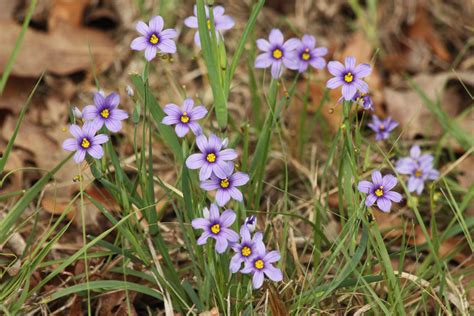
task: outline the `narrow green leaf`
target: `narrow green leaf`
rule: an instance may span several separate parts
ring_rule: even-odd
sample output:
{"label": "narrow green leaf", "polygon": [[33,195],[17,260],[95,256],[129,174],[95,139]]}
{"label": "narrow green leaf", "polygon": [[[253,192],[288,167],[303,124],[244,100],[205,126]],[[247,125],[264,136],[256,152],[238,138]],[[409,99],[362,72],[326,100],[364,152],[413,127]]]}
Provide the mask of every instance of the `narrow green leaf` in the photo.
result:
{"label": "narrow green leaf", "polygon": [[259,0],[257,4],[254,7],[252,11],[244,31],[242,34],[241,38],[233,57],[231,65],[227,73],[226,82],[225,87],[226,95],[228,98],[230,88],[230,84],[238,64],[241,56],[243,52],[249,35],[254,29],[257,17],[261,10],[266,0]]}
{"label": "narrow green leaf", "polygon": [[6,65],[1,78],[0,83],[0,95],[2,95],[14,63],[21,47],[24,37],[37,4],[37,0],[31,0],[28,10],[22,25],[22,28],[18,37],[17,38],[15,45],[11,54],[6,63]]}
{"label": "narrow green leaf", "polygon": [[19,131],[19,129],[24,118],[29,105],[39,85],[42,80],[44,73],[43,73],[38,80],[32,90],[27,100],[23,106],[21,111],[12,136],[11,137],[5,149],[1,158],[0,159],[0,173],[2,173],[6,164],[8,158],[11,151],[13,147],[14,142]]}
{"label": "narrow green leaf", "polygon": [[461,128],[453,119],[449,118],[445,112],[441,109],[439,101],[434,101],[429,98],[426,94],[413,80],[409,78],[408,81],[413,88],[419,95],[422,100],[427,107],[437,119],[440,123],[444,130],[451,134],[463,148],[467,151],[474,146],[474,138],[466,131]]}
{"label": "narrow green leaf", "polygon": [[47,303],[56,299],[73,294],[80,293],[88,290],[97,292],[102,293],[109,291],[124,290],[133,291],[147,295],[155,298],[161,300],[163,300],[162,294],[151,288],[137,283],[114,280],[101,280],[99,281],[91,281],[87,283],[75,285],[66,288],[60,289],[53,293],[50,297],[46,297],[43,301],[43,303]]}
{"label": "narrow green leaf", "polygon": [[[181,146],[173,128],[169,126],[160,123],[165,116],[165,114],[155,97],[149,89],[146,91],[146,95],[148,108],[155,122],[158,129],[159,133],[162,138],[171,148],[175,157],[175,160],[180,163],[183,162],[183,158],[181,148]],[[136,74],[131,75],[131,80],[134,85],[139,96],[144,103],[145,101],[145,85],[141,77]]]}
{"label": "narrow green leaf", "polygon": [[26,192],[24,196],[13,206],[4,218],[0,223],[0,245],[7,239],[14,224],[31,202],[35,198],[39,195],[40,192],[58,170],[60,170],[63,166],[70,158],[73,155],[71,154],[55,167],[52,171],[48,172]]}
{"label": "narrow green leaf", "polygon": [[204,60],[208,70],[209,79],[214,99],[214,105],[217,121],[220,128],[223,129],[227,127],[228,117],[227,100],[224,93],[223,85],[220,79],[219,70],[218,53],[217,48],[213,51],[213,45],[210,34],[215,34],[215,31],[213,23],[211,23],[211,32],[208,31],[207,20],[205,12],[204,0],[197,0],[197,9],[199,33]]}

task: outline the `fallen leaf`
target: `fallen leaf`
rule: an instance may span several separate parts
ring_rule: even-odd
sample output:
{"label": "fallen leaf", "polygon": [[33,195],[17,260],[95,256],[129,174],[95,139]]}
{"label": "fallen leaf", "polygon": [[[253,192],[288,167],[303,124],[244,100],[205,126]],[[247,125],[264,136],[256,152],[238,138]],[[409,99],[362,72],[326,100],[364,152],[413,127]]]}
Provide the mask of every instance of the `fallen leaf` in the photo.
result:
{"label": "fallen leaf", "polygon": [[217,316],[219,315],[219,311],[217,307],[214,307],[209,311],[202,312],[198,315],[201,316]]}
{"label": "fallen leaf", "polygon": [[11,1],[0,1],[0,20],[8,20],[13,18],[13,15],[16,8],[18,4],[17,1],[9,0]]}
{"label": "fallen leaf", "polygon": [[[138,315],[133,305],[133,302],[137,294],[136,292],[132,291],[124,292],[126,291],[118,291],[114,292],[108,293],[100,296],[98,305],[99,307],[97,311],[98,315],[122,316],[131,315],[133,316]],[[130,305],[130,310],[127,302],[127,294]]]}
{"label": "fallen leaf", "polygon": [[451,61],[451,56],[449,52],[437,34],[437,33],[432,24],[425,6],[418,5],[416,12],[415,19],[414,23],[410,26],[408,32],[408,36],[415,41],[419,40],[423,41],[432,49],[433,53],[441,59],[445,61]]}
{"label": "fallen leaf", "polygon": [[271,311],[272,311],[271,315],[288,315],[290,314],[280,295],[280,294],[276,288],[271,284],[267,284],[267,288],[270,290],[269,301],[269,306]]}
{"label": "fallen leaf", "polygon": [[403,221],[399,214],[394,212],[388,213],[381,212],[377,210],[372,213],[377,223],[379,228],[383,233],[384,237],[391,238],[395,239],[403,235]]}
{"label": "fallen leaf", "polygon": [[50,32],[54,32],[64,25],[68,25],[73,26],[78,28],[81,27],[85,9],[88,4],[91,0],[52,0],[51,7],[48,20],[48,29]]}
{"label": "fallen leaf", "polygon": [[[445,62],[450,62],[452,57],[445,45],[438,35],[438,31],[434,27],[429,15],[430,14],[425,6],[419,4],[416,8],[415,14],[406,16],[405,23],[409,24],[404,36],[400,37],[400,42],[395,42],[391,41],[392,48],[382,60],[384,67],[388,70],[394,72],[404,72],[402,71],[420,72],[427,71],[434,59],[433,54],[441,60]],[[398,46],[398,49],[393,49]]]}
{"label": "fallen leaf", "polygon": [[[68,25],[64,25],[61,29],[55,32],[50,33],[46,33],[34,30],[30,28],[26,31],[25,37],[15,63],[12,69],[12,75],[24,77],[37,77],[46,70],[58,75],[66,75],[86,69],[90,69],[92,59],[97,69],[101,71],[109,67],[116,57],[116,53],[114,44],[110,37],[102,32],[91,29],[83,28],[75,28]],[[11,21],[0,21],[0,41],[2,45],[0,52],[0,71],[4,70],[8,59],[12,51],[18,36],[20,32],[21,26]]]}
{"label": "fallen leaf", "polygon": [[[447,239],[442,242],[438,250],[438,256],[443,257],[450,255],[453,250],[463,244],[466,246],[466,239],[460,236],[456,236]],[[407,238],[407,244],[411,246],[419,246],[425,244],[427,240],[419,224],[415,226],[413,230],[407,232],[413,232],[413,235]],[[466,260],[471,256],[460,250],[452,259],[459,263],[466,263]]]}
{"label": "fallen leaf", "polygon": [[11,76],[7,82],[3,93],[0,97],[0,109],[6,109],[10,111],[14,114],[18,114],[20,112],[23,105],[26,101],[34,86],[36,82],[36,80],[28,78],[22,78]]}
{"label": "fallen leaf", "polygon": [[78,295],[75,294],[71,305],[67,314],[69,316],[79,316],[83,315],[82,306],[82,297]]}
{"label": "fallen leaf", "polygon": [[[403,137],[411,139],[417,135],[421,135],[431,137],[436,137],[443,134],[443,130],[435,117],[427,107],[417,92],[412,89],[403,89],[385,88],[384,91],[388,114],[400,123],[404,130]],[[445,88],[449,80],[459,81],[455,73],[447,72],[436,74],[420,74],[412,79],[431,100],[441,99],[441,108],[448,116],[452,118],[459,114],[462,110],[461,108],[454,106],[452,100],[444,98]],[[474,85],[474,72],[459,72],[457,74],[465,84]]]}
{"label": "fallen leaf", "polygon": [[[44,196],[41,201],[41,205],[44,210],[51,214],[56,215],[60,215],[65,212],[70,202],[69,191],[66,195],[60,194],[55,194],[56,191],[48,191],[48,194]],[[66,215],[68,219],[74,219],[77,210],[75,204],[72,204],[69,211],[67,215]]]}
{"label": "fallen leaf", "polygon": [[24,167],[23,162],[14,149],[10,154],[5,166],[4,172],[0,174],[0,182],[7,173],[12,172],[5,180],[5,181],[0,188],[2,193],[12,192],[21,190],[23,186],[23,171],[20,169]]}

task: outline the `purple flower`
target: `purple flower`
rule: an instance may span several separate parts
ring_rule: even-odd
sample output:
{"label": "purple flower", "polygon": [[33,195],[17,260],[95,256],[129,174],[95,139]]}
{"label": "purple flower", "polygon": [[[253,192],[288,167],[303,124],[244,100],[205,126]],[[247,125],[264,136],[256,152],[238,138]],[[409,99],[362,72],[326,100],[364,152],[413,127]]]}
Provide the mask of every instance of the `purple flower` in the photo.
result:
{"label": "purple flower", "polygon": [[301,40],[297,39],[298,41],[298,45],[296,49],[293,53],[293,58],[297,64],[297,68],[300,73],[306,71],[309,65],[316,69],[322,69],[325,67],[326,63],[325,59],[321,57],[326,55],[328,50],[324,47],[320,47],[316,48],[316,40],[314,36],[304,34]]}
{"label": "purple flower", "polygon": [[373,101],[372,101],[371,97],[367,94],[357,92],[354,96],[352,100],[358,105],[364,108],[364,110],[370,110],[374,111]]}
{"label": "purple flower", "polygon": [[195,229],[203,229],[204,231],[197,241],[198,246],[206,243],[209,237],[216,239],[216,250],[218,253],[222,253],[227,249],[229,242],[234,243],[238,241],[239,237],[236,232],[229,228],[234,222],[236,218],[236,215],[234,211],[229,209],[220,214],[218,208],[215,204],[211,204],[210,211],[205,207],[203,211],[204,218],[197,218],[192,221],[192,227]]}
{"label": "purple flower", "polygon": [[77,119],[82,119],[82,113],[77,106],[73,106],[71,111],[72,111],[73,116]]}
{"label": "purple flower", "polygon": [[120,102],[120,96],[116,93],[111,93],[106,97],[100,92],[94,94],[94,105],[89,105],[84,108],[82,114],[83,118],[92,122],[97,130],[99,130],[105,124],[108,130],[112,132],[118,132],[122,127],[121,121],[128,118],[128,114],[124,111],[116,108]]}
{"label": "purple flower", "polygon": [[399,124],[399,123],[394,120],[390,117],[388,117],[384,120],[380,120],[376,115],[372,115],[372,122],[367,125],[376,133],[376,137],[375,138],[377,141],[386,139],[388,138],[391,131],[396,128]]}
{"label": "purple flower", "polygon": [[[374,111],[374,109],[373,102],[371,98],[368,94],[364,94],[357,91],[351,101],[360,106],[364,108],[364,110],[370,110]],[[341,98],[339,98],[338,102],[342,104],[345,100],[342,96]]]}
{"label": "purple flower", "polygon": [[385,212],[389,212],[391,208],[392,201],[397,203],[401,201],[402,197],[399,193],[390,190],[397,185],[397,180],[394,176],[389,174],[382,177],[381,173],[378,171],[374,171],[372,174],[372,182],[366,181],[360,181],[358,185],[358,190],[363,193],[367,193],[368,195],[364,204],[369,207],[373,205],[376,201],[379,209]]}
{"label": "purple flower", "polygon": [[203,118],[208,112],[205,107],[201,105],[194,108],[194,102],[190,97],[184,101],[182,108],[180,108],[174,104],[169,104],[165,106],[164,111],[167,115],[167,116],[163,118],[162,123],[168,125],[172,125],[176,124],[175,128],[176,134],[180,137],[184,137],[188,132],[190,128],[196,136],[202,135],[202,131],[200,125],[196,121]]}
{"label": "purple flower", "polygon": [[327,66],[329,72],[335,77],[328,80],[327,85],[328,88],[333,89],[337,88],[342,85],[342,95],[344,99],[348,101],[353,98],[357,91],[364,93],[368,93],[368,86],[366,82],[361,79],[369,75],[372,70],[370,65],[365,63],[356,66],[356,59],[351,56],[345,58],[345,65],[337,61],[330,61]]}
{"label": "purple flower", "polygon": [[419,146],[413,145],[410,151],[410,157],[405,157],[398,160],[396,164],[396,170],[402,174],[410,175],[408,182],[408,189],[410,193],[416,191],[419,196],[424,188],[424,182],[427,180],[436,180],[439,176],[439,172],[433,168],[433,162],[434,158],[432,155],[428,154],[421,155],[421,151]]}
{"label": "purple flower", "polygon": [[398,163],[406,163],[410,162],[420,164],[432,163],[434,159],[434,157],[430,154],[421,154],[421,150],[419,146],[417,145],[413,145],[410,150],[410,156],[408,157],[401,158]]}
{"label": "purple flower", "polygon": [[172,39],[178,35],[175,29],[163,29],[164,23],[162,16],[153,16],[150,20],[148,25],[142,21],[139,21],[136,26],[136,30],[142,35],[134,39],[131,44],[130,47],[134,50],[140,51],[145,50],[145,57],[149,62],[155,57],[158,51],[163,53],[174,54],[176,51],[176,44]]}
{"label": "purple flower", "polygon": [[280,259],[280,255],[277,251],[273,251],[266,253],[263,243],[256,243],[255,246],[254,257],[251,259],[246,261],[244,267],[241,271],[241,273],[253,273],[252,283],[254,288],[257,289],[262,286],[265,275],[270,279],[277,282],[282,280],[283,276],[281,270],[273,266],[272,264]]}
{"label": "purple flower", "polygon": [[257,247],[264,248],[263,239],[262,233],[258,232],[254,234],[252,239],[249,228],[245,225],[242,225],[240,230],[241,240],[240,244],[237,243],[232,246],[232,249],[237,253],[231,258],[230,265],[230,271],[235,274],[241,268],[241,264],[248,261],[252,259],[256,252]]}
{"label": "purple flower", "polygon": [[[234,20],[229,16],[224,14],[225,9],[221,6],[215,6],[213,9],[214,25],[217,39],[219,40],[219,31],[225,31],[231,29],[235,24]],[[184,23],[188,28],[198,29],[197,7],[198,6],[194,5],[194,16],[187,17],[184,21]],[[210,32],[211,30],[211,23],[209,14],[209,10],[208,6],[205,6],[205,11],[207,22],[207,27]],[[199,31],[195,32],[194,41],[198,47],[201,47],[200,37],[199,35]]]}
{"label": "purple flower", "polygon": [[244,223],[248,228],[250,232],[254,232],[256,228],[257,222],[257,217],[255,215],[251,215],[253,216],[250,216],[245,219],[245,223]]}
{"label": "purple flower", "polygon": [[216,201],[219,206],[224,206],[232,198],[237,201],[241,202],[243,198],[242,194],[237,187],[241,186],[245,184],[249,181],[249,177],[246,173],[238,172],[233,173],[234,167],[233,163],[227,163],[224,169],[225,177],[220,177],[212,174],[210,179],[201,182],[200,187],[204,190],[208,191],[217,190],[216,197]]}
{"label": "purple flower", "polygon": [[262,39],[258,39],[256,42],[259,49],[265,53],[258,55],[255,61],[255,68],[267,68],[271,66],[271,73],[273,78],[277,79],[282,75],[284,68],[283,66],[294,70],[298,69],[298,65],[294,57],[294,51],[298,46],[300,41],[294,37],[285,42],[282,32],[278,29],[272,29],[269,36],[269,41]]}
{"label": "purple flower", "polygon": [[208,140],[203,134],[196,138],[196,143],[201,153],[192,154],[186,159],[186,164],[189,169],[200,169],[199,178],[201,181],[206,180],[210,177],[212,173],[223,179],[227,176],[226,172],[227,162],[237,158],[237,152],[233,149],[222,149],[222,142],[220,138],[213,134],[211,134]]}
{"label": "purple flower", "polygon": [[103,134],[96,135],[97,131],[95,126],[92,122],[86,122],[82,128],[74,124],[69,127],[69,131],[74,137],[65,140],[62,145],[63,149],[69,151],[76,151],[74,157],[74,161],[78,163],[82,162],[85,158],[86,153],[87,153],[94,158],[99,159],[104,155],[103,149],[100,145],[107,142],[109,138],[107,135]]}

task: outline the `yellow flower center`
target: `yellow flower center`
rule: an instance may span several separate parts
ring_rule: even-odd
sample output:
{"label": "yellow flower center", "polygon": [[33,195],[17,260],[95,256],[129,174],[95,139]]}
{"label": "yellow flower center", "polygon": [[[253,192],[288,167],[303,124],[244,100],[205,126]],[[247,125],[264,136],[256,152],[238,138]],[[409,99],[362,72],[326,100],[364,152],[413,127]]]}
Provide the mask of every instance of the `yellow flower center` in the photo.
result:
{"label": "yellow flower center", "polygon": [[107,109],[105,109],[101,111],[100,114],[103,118],[108,118],[110,114],[109,110]]}
{"label": "yellow flower center", "polygon": [[218,234],[221,230],[221,229],[219,224],[215,224],[211,226],[211,232],[214,234]]}
{"label": "yellow flower center", "polygon": [[83,138],[81,143],[81,147],[85,148],[85,149],[89,148],[91,144],[89,140],[87,138]]}
{"label": "yellow flower center", "polygon": [[152,35],[149,40],[150,43],[154,45],[158,44],[159,40],[158,36],[156,34],[152,34]]}
{"label": "yellow flower center", "polygon": [[252,252],[250,248],[248,246],[244,246],[241,250],[241,252],[242,256],[246,257],[250,256]]}
{"label": "yellow flower center", "polygon": [[210,19],[207,19],[207,26],[208,30],[211,30],[211,23]]}
{"label": "yellow flower center", "polygon": [[302,54],[302,59],[306,61],[310,59],[311,55],[310,56],[309,50],[307,47],[304,52]]}
{"label": "yellow flower center", "polygon": [[208,155],[207,153],[206,160],[211,163],[212,163],[216,161],[216,155],[213,153],[209,153]]}
{"label": "yellow flower center", "polygon": [[417,169],[415,173],[416,178],[417,177],[421,177],[422,175],[422,171],[419,169]]}
{"label": "yellow flower center", "polygon": [[379,128],[381,131],[385,130],[385,128],[384,124],[381,124],[379,127]]}
{"label": "yellow flower center", "polygon": [[282,58],[283,54],[283,52],[279,49],[278,48],[274,50],[272,54],[275,59],[279,59]]}
{"label": "yellow flower center", "polygon": [[264,264],[263,260],[259,259],[255,261],[254,264],[255,268],[260,270],[263,269],[264,265]]}
{"label": "yellow flower center", "polygon": [[183,123],[188,123],[190,119],[188,115],[187,116],[187,112],[183,112],[180,118],[180,121]]}
{"label": "yellow flower center", "polygon": [[380,186],[376,191],[375,189],[375,194],[378,198],[379,197],[383,196],[384,192],[383,191],[383,186]]}
{"label": "yellow flower center", "polygon": [[345,74],[344,79],[345,82],[350,83],[352,82],[354,78],[352,73],[351,72],[347,72],[349,73]]}
{"label": "yellow flower center", "polygon": [[223,178],[220,182],[220,186],[223,188],[228,188],[230,184],[228,179],[226,177],[224,180]]}

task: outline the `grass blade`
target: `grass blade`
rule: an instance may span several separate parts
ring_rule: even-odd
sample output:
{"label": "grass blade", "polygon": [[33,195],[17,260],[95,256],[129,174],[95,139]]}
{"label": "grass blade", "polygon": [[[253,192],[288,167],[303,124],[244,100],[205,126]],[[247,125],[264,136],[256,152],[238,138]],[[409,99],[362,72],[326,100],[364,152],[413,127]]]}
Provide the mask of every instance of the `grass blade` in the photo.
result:
{"label": "grass blade", "polygon": [[33,88],[27,100],[23,106],[21,111],[12,136],[11,137],[5,149],[1,158],[0,159],[0,173],[4,172],[3,171],[7,161],[10,153],[13,147],[14,142],[19,131],[19,129],[23,120],[29,105],[31,102],[32,98],[36,91],[39,85],[42,80],[44,74],[42,74]]}
{"label": "grass blade", "polygon": [[26,32],[30,22],[32,16],[36,8],[37,0],[32,0],[29,7],[19,35],[17,38],[14,48],[7,62],[3,73],[0,82],[0,95],[2,95],[14,63],[21,47]]}
{"label": "grass blade", "polygon": [[[201,42],[203,56],[208,70],[208,74],[211,87],[213,93],[216,117],[219,126],[222,130],[227,126],[228,120],[227,100],[224,94],[224,90],[219,75],[219,64],[217,56],[218,54],[217,49],[213,52],[210,33],[207,26],[207,21],[204,4],[204,0],[197,0],[197,9],[199,33]],[[213,23],[211,23],[211,33],[215,35],[215,31]]]}

